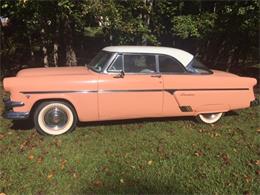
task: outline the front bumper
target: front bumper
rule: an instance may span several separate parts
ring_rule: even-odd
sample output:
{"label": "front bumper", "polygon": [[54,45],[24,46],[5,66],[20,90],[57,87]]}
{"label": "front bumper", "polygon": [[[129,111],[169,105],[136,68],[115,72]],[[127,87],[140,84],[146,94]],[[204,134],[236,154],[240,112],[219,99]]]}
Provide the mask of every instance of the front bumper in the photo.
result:
{"label": "front bumper", "polygon": [[260,102],[259,99],[256,98],[256,99],[250,102],[250,107],[257,106],[259,106]]}
{"label": "front bumper", "polygon": [[29,118],[29,112],[14,112],[13,109],[15,107],[19,107],[24,106],[24,103],[22,102],[11,101],[9,98],[7,98],[3,99],[3,101],[5,106],[5,110],[2,116],[7,119],[17,120],[21,119],[25,119]]}
{"label": "front bumper", "polygon": [[6,111],[3,113],[3,117],[7,119],[17,120],[22,119],[28,119],[29,117],[29,112],[16,112],[10,111]]}

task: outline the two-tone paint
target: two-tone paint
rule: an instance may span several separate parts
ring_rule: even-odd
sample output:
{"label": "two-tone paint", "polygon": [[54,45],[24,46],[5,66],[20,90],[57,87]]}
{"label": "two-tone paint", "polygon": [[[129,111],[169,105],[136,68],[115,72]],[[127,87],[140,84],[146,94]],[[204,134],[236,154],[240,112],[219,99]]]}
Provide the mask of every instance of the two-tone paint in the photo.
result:
{"label": "two-tone paint", "polygon": [[[255,100],[252,86],[256,85],[256,79],[246,77],[242,77],[232,74],[216,70],[212,70],[212,74],[163,74],[159,72],[142,74],[126,74],[122,77],[118,76],[118,73],[108,73],[106,69],[100,73],[95,72],[85,67],[54,67],[52,68],[39,68],[27,69],[19,71],[16,77],[12,77],[4,79],[4,89],[11,94],[10,98],[12,102],[20,102],[22,106],[13,106],[12,112],[16,114],[23,113],[27,113],[25,118],[32,114],[35,107],[40,102],[48,100],[61,100],[69,102],[75,108],[79,121],[93,121],[150,117],[179,116],[195,116],[202,113],[216,113],[245,108],[249,107],[251,102]],[[162,54],[172,56],[178,59],[185,67],[194,56],[186,52],[170,48],[152,47],[108,47],[103,50],[118,53],[138,53]]]}

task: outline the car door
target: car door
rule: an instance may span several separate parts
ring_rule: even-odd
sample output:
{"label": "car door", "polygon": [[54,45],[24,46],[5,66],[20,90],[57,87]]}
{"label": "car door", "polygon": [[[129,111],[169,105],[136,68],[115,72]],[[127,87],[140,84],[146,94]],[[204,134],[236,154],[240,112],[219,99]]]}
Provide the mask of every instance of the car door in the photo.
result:
{"label": "car door", "polygon": [[[162,93],[163,85],[161,76],[157,73],[158,65],[155,55],[151,54],[121,54],[116,57],[114,61],[104,74],[100,75],[98,86],[99,91],[98,98],[100,120],[113,119],[123,119],[130,118],[149,117],[158,116],[162,114],[162,99],[163,101]],[[120,74],[123,70],[124,74]]]}
{"label": "car door", "polygon": [[183,65],[177,60],[171,56],[165,55],[160,55],[158,56],[159,60],[159,71],[162,76],[162,77],[164,84],[164,99],[163,114],[167,116],[171,116],[190,115],[191,113],[189,109],[183,100],[187,99],[192,100],[193,97],[191,96],[184,97],[182,92],[176,91],[177,89],[181,89],[186,87],[186,84],[188,80],[192,85],[192,79],[185,69]]}

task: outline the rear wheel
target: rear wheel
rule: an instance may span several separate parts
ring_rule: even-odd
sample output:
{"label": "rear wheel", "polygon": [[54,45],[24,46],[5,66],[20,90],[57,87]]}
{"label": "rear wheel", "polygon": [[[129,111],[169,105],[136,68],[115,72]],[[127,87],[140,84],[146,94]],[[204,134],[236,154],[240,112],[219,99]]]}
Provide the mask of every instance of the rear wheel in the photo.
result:
{"label": "rear wheel", "polygon": [[77,120],[77,116],[73,107],[68,103],[60,101],[47,101],[49,102],[44,102],[40,103],[38,107],[36,109],[34,115],[34,121],[35,127],[38,132],[42,134],[49,135],[60,135],[74,130],[76,126]]}
{"label": "rear wheel", "polygon": [[198,120],[198,121],[209,124],[212,124],[216,122],[222,117],[223,113],[222,112],[220,113],[210,113],[200,114],[196,117]]}

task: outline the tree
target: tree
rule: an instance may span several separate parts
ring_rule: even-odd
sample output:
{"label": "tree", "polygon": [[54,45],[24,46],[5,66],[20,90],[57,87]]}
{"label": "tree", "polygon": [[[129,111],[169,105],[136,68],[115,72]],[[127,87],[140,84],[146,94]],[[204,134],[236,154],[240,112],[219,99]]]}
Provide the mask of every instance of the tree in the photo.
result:
{"label": "tree", "polygon": [[160,45],[180,48],[189,51],[199,57],[211,67],[220,66],[230,70],[234,65],[258,60],[258,23],[259,5],[256,0],[246,1],[208,1],[196,0],[192,1],[146,0],[81,0],[77,1],[63,0],[44,1],[26,0],[11,1],[7,0],[1,0],[1,16],[10,18],[10,25],[1,28],[1,71],[14,72],[23,67],[44,66],[71,66],[85,64],[96,51],[106,45]]}

